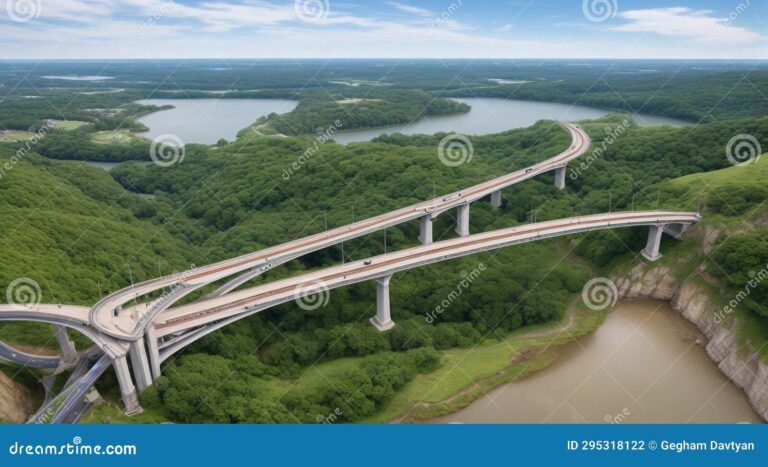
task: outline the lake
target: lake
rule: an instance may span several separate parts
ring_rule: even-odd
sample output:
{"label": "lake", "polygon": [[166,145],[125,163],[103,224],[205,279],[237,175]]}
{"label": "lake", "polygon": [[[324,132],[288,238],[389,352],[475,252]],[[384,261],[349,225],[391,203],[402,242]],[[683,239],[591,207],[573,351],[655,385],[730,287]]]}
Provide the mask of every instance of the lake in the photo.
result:
{"label": "lake", "polygon": [[[357,130],[336,133],[333,138],[342,144],[369,140],[386,133],[421,134],[431,134],[439,132],[456,132],[468,135],[492,134],[515,128],[527,127],[542,119],[552,119],[569,121],[598,118],[607,115],[612,111],[588,107],[553,103],[513,100],[497,98],[458,98],[454,100],[469,104],[473,109],[466,114],[425,118],[409,124],[373,129]],[[165,134],[174,134],[187,143],[215,144],[221,138],[233,141],[239,131],[253,124],[257,119],[270,113],[288,113],[297,105],[296,101],[277,99],[225,99],[208,98],[204,99],[159,99],[139,100],[140,104],[161,106],[172,105],[174,109],[159,111],[140,117],[139,121],[151,130],[141,135],[149,139]],[[639,114],[633,117],[640,126],[668,125],[682,126],[691,123],[668,118],[643,114]]]}
{"label": "lake", "polygon": [[461,411],[432,421],[438,423],[713,423],[762,422],[749,403],[745,394],[725,377],[707,355],[702,345],[706,341],[697,328],[672,309],[667,302],[648,300],[620,302],[599,329],[592,334],[565,346],[554,364],[522,380],[504,385],[490,392]]}
{"label": "lake", "polygon": [[140,104],[161,106],[172,105],[173,109],[159,111],[141,117],[137,120],[148,127],[150,131],[138,134],[151,140],[160,135],[169,134],[177,135],[184,143],[216,144],[222,137],[229,141],[234,141],[238,132],[254,123],[261,117],[273,113],[288,113],[296,107],[297,101],[278,99],[225,99],[205,98],[203,99],[152,99],[136,101]]}
{"label": "lake", "polygon": [[[527,127],[542,119],[570,121],[599,118],[614,112],[591,107],[553,103],[504,99],[500,98],[457,98],[453,100],[469,104],[472,108],[468,113],[447,116],[427,117],[409,124],[374,129],[354,130],[335,134],[333,138],[344,145],[351,142],[367,141],[383,134],[399,133],[408,134],[432,134],[440,132],[455,132],[467,135],[479,135],[496,133],[515,128]],[[642,114],[637,114],[632,117],[639,126],[649,126],[666,125],[683,126],[692,123],[664,117]]]}

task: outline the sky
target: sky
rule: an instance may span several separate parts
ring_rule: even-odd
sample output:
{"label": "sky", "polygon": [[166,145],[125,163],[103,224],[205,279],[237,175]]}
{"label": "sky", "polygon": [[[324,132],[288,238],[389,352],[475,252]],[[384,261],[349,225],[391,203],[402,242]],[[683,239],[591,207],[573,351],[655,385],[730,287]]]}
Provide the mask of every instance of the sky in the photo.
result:
{"label": "sky", "polygon": [[45,0],[0,0],[0,59],[253,58],[671,58],[760,59],[768,56],[768,1],[760,0],[398,0]]}

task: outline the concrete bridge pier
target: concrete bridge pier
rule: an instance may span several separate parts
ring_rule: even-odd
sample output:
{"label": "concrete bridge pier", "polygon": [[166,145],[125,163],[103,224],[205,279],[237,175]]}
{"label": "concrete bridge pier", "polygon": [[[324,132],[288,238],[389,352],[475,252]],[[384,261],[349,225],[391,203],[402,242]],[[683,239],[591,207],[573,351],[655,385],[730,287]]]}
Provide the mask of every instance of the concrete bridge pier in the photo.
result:
{"label": "concrete bridge pier", "polygon": [[59,325],[53,325],[53,327],[56,339],[62,351],[63,360],[73,364],[78,358],[78,354],[74,344],[69,338],[66,327]]}
{"label": "concrete bridge pier", "polygon": [[457,222],[456,233],[461,236],[469,236],[469,214],[470,204],[464,204],[457,207]]}
{"label": "concrete bridge pier", "polygon": [[495,208],[500,208],[502,204],[502,201],[501,190],[492,193],[490,203],[491,201],[491,206]]}
{"label": "concrete bridge pier", "polygon": [[112,363],[117,375],[122,398],[126,411],[126,415],[135,415],[141,413],[143,410],[139,404],[135,387],[132,380],[129,369],[127,359],[125,355],[122,355],[115,358]]}
{"label": "concrete bridge pier", "polygon": [[655,261],[661,257],[660,250],[660,244],[665,225],[653,225],[649,227],[649,233],[646,246],[642,252],[643,256],[650,261]]}
{"label": "concrete bridge pier", "polygon": [[148,352],[150,369],[152,374],[152,382],[156,381],[161,375],[161,370],[160,365],[161,361],[159,352],[158,341],[154,326],[150,326],[145,336]]}
{"label": "concrete bridge pier", "polygon": [[420,218],[420,230],[419,241],[423,244],[431,244],[433,241],[433,236],[432,215],[428,214]]}
{"label": "concrete bridge pier", "polygon": [[139,390],[143,390],[152,384],[153,381],[150,369],[144,338],[140,338],[140,339],[130,344],[129,354],[133,369],[133,371]]}
{"label": "concrete bridge pier", "polygon": [[564,189],[565,187],[566,170],[566,166],[555,169],[555,186],[559,189]]}
{"label": "concrete bridge pier", "polygon": [[370,319],[371,323],[380,331],[385,331],[390,329],[396,325],[391,319],[390,308],[389,283],[393,275],[389,275],[382,278],[376,279],[377,299],[377,311],[376,316]]}

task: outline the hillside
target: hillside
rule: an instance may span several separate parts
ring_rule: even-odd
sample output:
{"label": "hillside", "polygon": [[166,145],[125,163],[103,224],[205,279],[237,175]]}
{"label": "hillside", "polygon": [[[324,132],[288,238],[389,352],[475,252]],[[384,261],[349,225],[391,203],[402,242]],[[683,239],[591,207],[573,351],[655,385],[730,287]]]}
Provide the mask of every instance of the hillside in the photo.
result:
{"label": "hillside", "polygon": [[[151,210],[147,200],[126,191],[103,171],[77,163],[52,161],[29,153],[0,177],[0,229],[4,233],[0,247],[0,284],[8,285],[25,278],[38,285],[33,300],[45,303],[67,303],[90,305],[106,294],[137,280],[189,266],[188,247],[183,240],[170,234],[172,227],[162,228],[138,217]],[[31,345],[51,345],[51,334],[48,327],[16,323],[0,324],[0,339],[13,342],[18,338]],[[0,153],[0,166],[11,160],[9,153]],[[29,329],[41,329],[40,333]]]}
{"label": "hillside", "polygon": [[[3,281],[29,276],[40,282],[44,300],[91,304],[103,293],[148,277],[253,251],[368,217],[477,183],[553,156],[569,146],[566,132],[557,123],[542,121],[531,127],[472,138],[473,159],[457,167],[444,166],[435,150],[444,135],[422,136],[393,135],[346,146],[305,137],[270,137],[245,132],[235,143],[216,148],[189,146],[184,161],[171,167],[124,165],[109,174],[83,165],[30,155],[0,180],[3,208],[1,222],[8,226]],[[565,324],[582,335],[600,325],[593,315],[574,312],[570,305],[592,272],[604,274],[630,267],[645,240],[643,228],[590,234],[451,261],[401,274],[392,290],[393,316],[399,326],[382,336],[369,325],[373,286],[365,283],[335,291],[326,307],[308,312],[288,303],[224,328],[201,340],[164,366],[165,377],[142,397],[150,418],[189,422],[263,422],[311,421],[345,403],[344,421],[383,420],[409,409],[419,394],[409,390],[439,375],[451,383],[418,416],[431,416],[470,402],[473,392],[465,389],[479,380],[488,387],[523,375],[508,364],[533,358],[532,369],[548,365],[555,356],[535,350],[551,341],[537,337],[518,342],[514,336],[536,326],[546,330]],[[692,264],[691,255],[701,256],[693,239],[712,222],[735,223],[737,218],[715,199],[740,179],[724,156],[723,149],[735,132],[748,131],[764,142],[768,139],[765,119],[730,121],[689,128],[637,128],[619,114],[599,120],[582,123],[594,141],[594,153],[571,166],[565,191],[555,189],[551,176],[542,176],[504,191],[504,203],[499,210],[482,201],[472,206],[471,230],[477,232],[583,213],[636,208],[695,209],[702,188],[712,185],[705,198],[706,221],[684,242],[665,241],[663,261]],[[389,229],[381,232],[302,257],[251,282],[258,283],[315,268],[416,245],[418,225],[411,223]],[[46,327],[3,325],[0,338],[43,346],[51,339]],[[480,263],[490,266],[432,323],[425,317]],[[455,357],[488,352],[488,364],[446,373],[439,366]],[[306,374],[315,364],[356,383],[348,388]],[[449,211],[435,222],[435,239],[452,238],[455,216]],[[758,170],[740,194],[756,189],[765,163],[761,161],[746,171]],[[235,373],[243,381],[220,387],[221,375]],[[114,400],[112,382],[106,377],[100,390]],[[221,389],[200,411],[199,394],[209,394]],[[499,353],[496,342],[510,342],[510,352]],[[353,407],[343,398],[359,398]],[[736,226],[738,235],[753,234]],[[752,207],[751,197],[740,210]]]}

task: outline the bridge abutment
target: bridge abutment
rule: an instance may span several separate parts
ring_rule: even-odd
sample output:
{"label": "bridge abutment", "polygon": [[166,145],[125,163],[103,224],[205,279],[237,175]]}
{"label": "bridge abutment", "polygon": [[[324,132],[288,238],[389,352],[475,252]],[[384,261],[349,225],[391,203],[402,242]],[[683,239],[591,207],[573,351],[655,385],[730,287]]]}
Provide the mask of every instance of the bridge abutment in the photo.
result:
{"label": "bridge abutment", "polygon": [[390,310],[390,303],[389,286],[392,276],[390,275],[382,278],[376,279],[377,301],[377,311],[376,316],[370,319],[371,323],[380,331],[385,331],[390,329],[396,325],[391,319]]}
{"label": "bridge abutment", "polygon": [[420,232],[419,241],[423,244],[431,244],[433,241],[433,231],[432,218],[431,214],[420,217]]}
{"label": "bridge abutment", "polygon": [[643,256],[650,261],[655,261],[661,257],[660,250],[660,245],[661,239],[665,226],[663,225],[653,225],[649,227],[649,233],[646,246],[642,252]]}
{"label": "bridge abutment", "polygon": [[461,236],[469,236],[469,214],[470,204],[464,204],[457,207],[457,222],[456,233]]}
{"label": "bridge abutment", "polygon": [[499,190],[492,193],[491,192],[491,197],[490,202],[492,207],[496,208],[500,208],[502,204],[502,195],[501,190]]}
{"label": "bridge abutment", "polygon": [[669,224],[664,227],[663,232],[679,240],[681,240],[684,234],[686,233],[690,226],[690,224]]}
{"label": "bridge abutment", "polygon": [[555,186],[559,189],[564,189],[565,187],[566,170],[566,166],[555,169]]}

